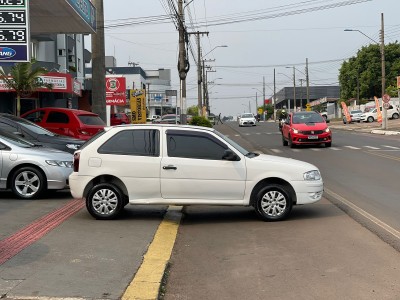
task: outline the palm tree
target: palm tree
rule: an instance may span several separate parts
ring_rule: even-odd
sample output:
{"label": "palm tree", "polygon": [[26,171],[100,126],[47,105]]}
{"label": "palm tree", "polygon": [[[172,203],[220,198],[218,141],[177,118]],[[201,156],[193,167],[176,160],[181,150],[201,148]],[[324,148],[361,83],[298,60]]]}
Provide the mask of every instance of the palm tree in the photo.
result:
{"label": "palm tree", "polygon": [[17,96],[17,116],[20,117],[21,102],[21,96],[28,95],[34,92],[39,88],[43,88],[43,87],[51,89],[53,85],[44,83],[40,80],[38,80],[40,76],[48,72],[45,68],[41,67],[34,67],[35,62],[37,61],[33,60],[30,62],[16,63],[11,69],[9,75],[2,69],[0,69],[0,79],[4,81],[5,84],[8,89],[14,90]]}

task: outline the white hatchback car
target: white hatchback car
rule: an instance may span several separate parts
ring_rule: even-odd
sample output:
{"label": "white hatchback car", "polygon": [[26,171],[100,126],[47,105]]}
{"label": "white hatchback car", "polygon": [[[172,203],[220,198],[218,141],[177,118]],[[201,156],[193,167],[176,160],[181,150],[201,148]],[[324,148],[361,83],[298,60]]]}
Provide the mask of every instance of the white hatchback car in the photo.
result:
{"label": "white hatchback car", "polygon": [[239,127],[246,126],[256,126],[256,120],[253,114],[251,113],[244,113],[240,115],[240,119],[238,120],[239,124]]}
{"label": "white hatchback car", "polygon": [[271,221],[281,220],[288,216],[293,205],[313,203],[321,199],[323,192],[323,181],[317,167],[309,163],[287,158],[249,152],[228,138],[212,128],[161,124],[144,124],[142,125],[123,125],[106,128],[82,146],[74,155],[74,172],[69,176],[71,193],[74,198],[85,198],[88,211],[95,219],[112,219],[118,216],[126,204],[189,205],[226,205],[253,206],[258,215],[264,220]]}

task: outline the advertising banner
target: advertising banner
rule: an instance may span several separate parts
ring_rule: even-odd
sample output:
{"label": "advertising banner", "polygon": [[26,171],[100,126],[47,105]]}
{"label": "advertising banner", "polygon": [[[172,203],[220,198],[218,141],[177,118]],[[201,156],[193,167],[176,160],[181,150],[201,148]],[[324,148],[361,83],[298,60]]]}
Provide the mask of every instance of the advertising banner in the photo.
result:
{"label": "advertising banner", "polygon": [[124,77],[106,77],[106,105],[118,105],[122,106],[126,105],[126,78]]}
{"label": "advertising banner", "polygon": [[343,112],[345,115],[347,122],[348,123],[350,123],[351,119],[348,108],[345,102],[341,102],[342,107],[343,111]]}
{"label": "advertising banner", "polygon": [[381,123],[382,121],[382,114],[380,108],[379,100],[375,95],[374,100],[375,98],[375,103],[377,111],[377,121]]}
{"label": "advertising banner", "polygon": [[133,89],[135,90],[130,90],[130,96],[131,116],[131,120],[132,124],[145,124],[146,122],[146,94],[144,89]]}

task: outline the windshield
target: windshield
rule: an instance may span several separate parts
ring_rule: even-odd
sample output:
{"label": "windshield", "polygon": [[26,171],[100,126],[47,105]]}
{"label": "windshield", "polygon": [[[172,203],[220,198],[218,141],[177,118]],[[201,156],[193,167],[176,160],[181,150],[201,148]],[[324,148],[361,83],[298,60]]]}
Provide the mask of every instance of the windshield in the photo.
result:
{"label": "windshield", "polygon": [[30,148],[35,146],[36,145],[16,135],[10,133],[4,132],[0,132],[0,138],[9,143],[13,145],[14,145],[25,148]]}
{"label": "windshield", "polygon": [[98,116],[92,115],[78,115],[79,120],[84,124],[87,125],[98,125],[105,126],[105,124],[102,119]]}
{"label": "windshield", "polygon": [[293,116],[293,123],[295,124],[314,123],[324,123],[325,121],[321,115],[317,113],[295,113]]}
{"label": "windshield", "polygon": [[243,114],[242,113],[241,118],[254,118],[254,116],[250,113],[246,113],[248,114]]}
{"label": "windshield", "polygon": [[217,131],[215,131],[216,134],[233,147],[237,150],[242,154],[245,155],[249,153],[249,151],[245,149],[241,146],[235,142],[224,135]]}
{"label": "windshield", "polygon": [[13,120],[13,121],[18,123],[22,126],[30,131],[34,132],[35,134],[52,136],[56,136],[57,135],[52,132],[51,132],[44,128],[28,120],[21,118],[14,117],[9,119]]}

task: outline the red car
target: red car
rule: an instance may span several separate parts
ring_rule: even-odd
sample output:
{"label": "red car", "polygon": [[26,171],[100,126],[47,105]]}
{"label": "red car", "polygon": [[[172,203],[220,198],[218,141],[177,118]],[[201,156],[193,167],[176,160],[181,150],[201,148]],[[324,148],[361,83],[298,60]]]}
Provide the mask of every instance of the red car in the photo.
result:
{"label": "red car", "polygon": [[83,140],[87,140],[97,133],[99,131],[103,130],[106,125],[102,119],[96,114],[88,111],[64,108],[50,107],[45,107],[29,111],[21,115],[21,117],[31,121],[44,128],[57,134],[68,136]]}
{"label": "red car", "polygon": [[131,122],[127,114],[125,113],[112,113],[110,117],[110,122],[111,126],[125,124],[130,124]]}
{"label": "red car", "polygon": [[296,145],[323,144],[327,147],[331,147],[332,141],[332,134],[326,123],[325,119],[317,112],[302,111],[304,112],[298,112],[290,113],[282,127],[282,141],[284,146],[288,145],[292,148]]}

